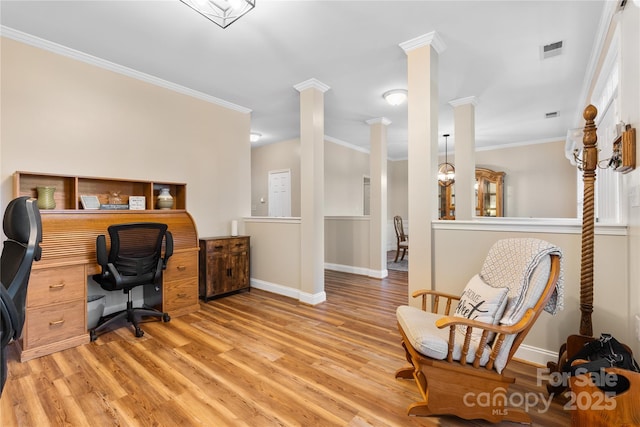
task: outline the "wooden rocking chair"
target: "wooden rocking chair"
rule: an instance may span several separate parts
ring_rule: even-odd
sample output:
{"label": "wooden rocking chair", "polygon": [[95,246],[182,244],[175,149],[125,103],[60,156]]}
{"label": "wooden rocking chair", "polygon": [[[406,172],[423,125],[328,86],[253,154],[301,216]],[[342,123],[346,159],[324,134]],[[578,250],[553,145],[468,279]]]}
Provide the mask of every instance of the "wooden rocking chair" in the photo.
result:
{"label": "wooden rocking chair", "polygon": [[[529,414],[520,408],[507,407],[507,391],[514,378],[506,376],[503,372],[543,309],[553,313],[562,307],[562,286],[557,286],[562,280],[560,262],[562,254],[559,248],[539,239],[506,239],[497,242],[491,249],[479,275],[474,276],[461,296],[446,294],[429,290],[416,291],[412,297],[422,297],[422,309],[401,305],[397,310],[398,325],[409,366],[396,371],[396,378],[414,379],[423,399],[408,406],[408,414],[418,416],[453,415],[466,419],[482,419],[492,422],[507,420],[523,423],[531,423]],[[491,293],[506,288],[504,303],[496,299],[496,313],[484,313],[493,316],[491,323],[466,315],[476,309],[468,307],[488,308],[477,303],[495,298]],[[426,311],[428,298],[431,297],[431,312]],[[458,301],[456,313],[452,313],[453,301]],[[480,280],[482,288],[474,288]],[[476,299],[483,291],[488,293]]]}

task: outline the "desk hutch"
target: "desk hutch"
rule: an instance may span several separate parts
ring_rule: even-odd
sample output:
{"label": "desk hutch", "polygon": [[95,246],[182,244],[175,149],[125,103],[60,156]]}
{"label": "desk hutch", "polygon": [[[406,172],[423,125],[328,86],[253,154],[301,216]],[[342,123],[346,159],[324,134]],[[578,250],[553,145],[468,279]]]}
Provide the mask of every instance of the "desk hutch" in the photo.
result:
{"label": "desk hutch", "polygon": [[[90,342],[87,326],[87,277],[101,271],[96,259],[96,237],[101,234],[108,236],[107,227],[112,224],[134,222],[157,222],[166,223],[174,238],[174,254],[170,259],[163,275],[161,309],[174,317],[198,310],[198,240],[195,224],[191,216],[186,210],[186,184],[44,174],[18,171],[14,175],[14,197],[25,196],[37,197],[36,186],[54,186],[56,207],[50,210],[41,210],[43,235],[41,260],[33,264],[27,296],[26,320],[22,338],[18,343],[20,348],[20,360],[24,361]],[[145,196],[145,210],[81,210],[80,195],[97,196],[101,203],[108,203],[108,195],[115,191],[120,192],[121,201],[126,204],[129,196]],[[153,209],[156,198],[162,188],[168,188],[174,199],[174,208],[167,210]]]}

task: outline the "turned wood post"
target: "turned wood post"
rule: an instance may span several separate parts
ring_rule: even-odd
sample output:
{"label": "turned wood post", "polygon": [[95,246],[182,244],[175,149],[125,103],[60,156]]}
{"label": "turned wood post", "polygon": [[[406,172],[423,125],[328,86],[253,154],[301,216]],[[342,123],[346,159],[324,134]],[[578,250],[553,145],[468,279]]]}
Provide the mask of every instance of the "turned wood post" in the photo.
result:
{"label": "turned wood post", "polygon": [[581,312],[580,327],[580,334],[584,336],[592,336],[593,289],[594,231],[594,206],[596,170],[598,160],[596,127],[594,121],[597,114],[596,106],[590,105],[585,108],[583,116],[586,121],[584,130],[583,143],[582,165],[584,188],[582,226],[581,267],[580,286],[580,308]]}

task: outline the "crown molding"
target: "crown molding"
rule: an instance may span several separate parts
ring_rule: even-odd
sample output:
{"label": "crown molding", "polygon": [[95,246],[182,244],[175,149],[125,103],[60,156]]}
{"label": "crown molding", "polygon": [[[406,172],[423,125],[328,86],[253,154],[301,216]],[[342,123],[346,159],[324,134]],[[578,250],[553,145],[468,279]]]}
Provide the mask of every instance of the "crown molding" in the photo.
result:
{"label": "crown molding", "polygon": [[449,104],[454,107],[470,104],[474,106],[477,106],[478,102],[476,97],[474,96],[470,96],[468,97],[460,98],[449,101]]}
{"label": "crown molding", "polygon": [[319,90],[323,93],[331,88],[327,85],[314,78],[312,78],[297,84],[293,87],[300,92],[307,89],[312,88]]}
{"label": "crown molding", "polygon": [[366,121],[366,122],[368,125],[379,124],[379,123],[384,125],[387,126],[391,124],[392,122],[388,118],[384,117],[378,117],[380,118],[375,118],[367,120]]}
{"label": "crown molding", "polygon": [[446,45],[442,39],[436,31],[431,32],[401,43],[398,45],[407,53],[415,49],[426,46],[432,46],[436,52],[436,53],[440,54],[446,50]]}
{"label": "crown molding", "polygon": [[159,78],[82,52],[14,29],[6,26],[0,26],[0,36],[5,37],[45,50],[101,68],[111,71],[142,81],[214,104],[246,114],[251,113],[251,109],[191,89]]}
{"label": "crown molding", "polygon": [[370,150],[366,148],[357,145],[344,141],[340,140],[336,138],[325,135],[324,137],[324,141],[334,143],[363,153],[370,154]]}

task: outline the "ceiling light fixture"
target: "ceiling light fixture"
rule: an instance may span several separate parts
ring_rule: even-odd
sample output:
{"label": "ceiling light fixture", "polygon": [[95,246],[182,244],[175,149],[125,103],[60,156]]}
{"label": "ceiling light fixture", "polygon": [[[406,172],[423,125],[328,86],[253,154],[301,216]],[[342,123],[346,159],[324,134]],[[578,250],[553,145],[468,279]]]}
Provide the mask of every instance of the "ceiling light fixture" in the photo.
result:
{"label": "ceiling light fixture", "polygon": [[384,93],[383,97],[390,105],[395,106],[399,105],[405,102],[407,98],[408,94],[407,90],[403,89],[394,89],[396,90],[391,90]]}
{"label": "ceiling light fixture", "polygon": [[250,135],[250,142],[253,143],[258,142],[260,139],[262,135],[259,133],[255,132],[251,132]]}
{"label": "ceiling light fixture", "polygon": [[445,162],[440,164],[438,170],[438,181],[441,186],[445,187],[449,186],[455,182],[455,168],[452,164],[448,162],[448,140],[449,134],[444,134],[443,137],[445,137]]}
{"label": "ceiling light fixture", "polygon": [[255,0],[180,0],[185,4],[224,29],[255,7]]}

